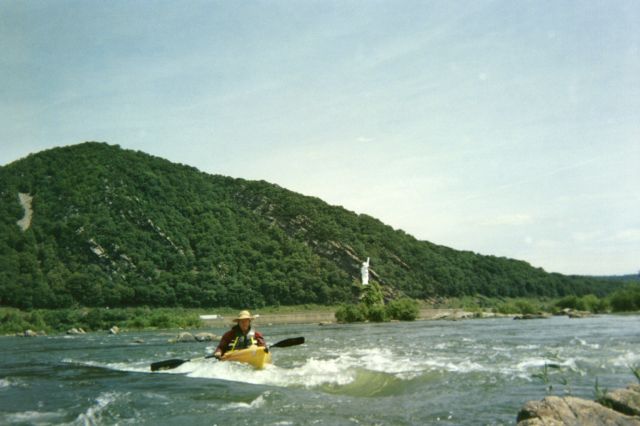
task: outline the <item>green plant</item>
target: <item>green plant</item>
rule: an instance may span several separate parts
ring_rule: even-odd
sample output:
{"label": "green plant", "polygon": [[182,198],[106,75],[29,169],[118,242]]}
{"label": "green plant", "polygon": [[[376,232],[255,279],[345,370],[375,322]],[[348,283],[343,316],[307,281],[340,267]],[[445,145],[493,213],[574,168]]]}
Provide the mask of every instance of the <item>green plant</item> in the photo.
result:
{"label": "green plant", "polygon": [[609,406],[609,403],[607,402],[606,395],[608,392],[607,388],[603,389],[600,388],[598,378],[596,377],[594,388],[594,394],[596,401],[602,404],[602,405]]}
{"label": "green plant", "polygon": [[405,321],[411,321],[415,320],[418,316],[419,312],[419,305],[415,300],[407,298],[402,298],[391,301],[387,304],[386,308],[387,316],[392,319],[395,319]]}
{"label": "green plant", "polygon": [[335,314],[336,320],[341,323],[364,322],[367,318],[368,311],[365,305],[361,304],[355,305],[352,304],[348,305],[343,305],[338,308]]}
{"label": "green plant", "polygon": [[[558,364],[548,363],[545,362],[541,372],[532,375],[532,377],[537,378],[541,380],[545,386],[545,390],[549,395],[553,390],[553,384],[551,380],[551,376],[550,371],[552,369],[561,371],[562,367]],[[567,379],[563,375],[559,379],[559,383],[565,387],[565,393],[571,393],[571,388]]]}
{"label": "green plant", "polygon": [[383,322],[387,321],[387,313],[384,305],[377,304],[369,308],[368,313],[368,319],[373,322]]}

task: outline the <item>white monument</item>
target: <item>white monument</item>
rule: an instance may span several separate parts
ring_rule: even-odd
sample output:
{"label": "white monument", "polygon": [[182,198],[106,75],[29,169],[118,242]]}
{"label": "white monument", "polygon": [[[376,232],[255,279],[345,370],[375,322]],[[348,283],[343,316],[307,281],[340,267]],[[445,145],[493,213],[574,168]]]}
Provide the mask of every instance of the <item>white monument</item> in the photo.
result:
{"label": "white monument", "polygon": [[369,257],[367,257],[367,261],[362,263],[361,270],[361,274],[362,284],[364,285],[368,285],[369,279],[369,265],[370,261]]}

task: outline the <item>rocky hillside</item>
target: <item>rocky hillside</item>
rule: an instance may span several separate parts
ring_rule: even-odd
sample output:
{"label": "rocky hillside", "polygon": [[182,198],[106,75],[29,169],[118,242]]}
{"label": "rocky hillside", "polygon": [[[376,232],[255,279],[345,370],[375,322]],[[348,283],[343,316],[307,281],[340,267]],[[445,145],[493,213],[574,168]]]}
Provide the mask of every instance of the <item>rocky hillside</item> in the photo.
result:
{"label": "rocky hillside", "polygon": [[91,142],[43,151],[0,168],[0,304],[24,308],[84,306],[254,306],[311,303],[329,304],[351,300],[358,291],[359,264],[370,256],[372,280],[381,284],[389,298],[401,293],[416,298],[480,294],[490,296],[558,296],[570,294],[607,293],[617,285],[589,278],[549,274],[520,261],[459,251],[416,239],[400,230],[395,230],[372,217],[357,214],[314,198],[298,194],[263,181],[252,181],[202,173],[197,169],[103,143]]}

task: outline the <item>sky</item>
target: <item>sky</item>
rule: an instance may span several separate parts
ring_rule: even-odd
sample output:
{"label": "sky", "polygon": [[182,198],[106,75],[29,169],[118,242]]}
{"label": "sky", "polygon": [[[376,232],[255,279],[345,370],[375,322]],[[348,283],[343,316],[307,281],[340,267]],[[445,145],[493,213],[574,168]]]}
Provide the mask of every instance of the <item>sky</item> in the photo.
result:
{"label": "sky", "polygon": [[39,151],[89,141],[102,141],[196,167],[207,173],[266,181],[374,217],[421,240],[478,253],[519,259],[550,272],[593,275],[636,274],[640,269],[640,4],[637,0],[355,1],[194,1],[0,0],[0,166]]}

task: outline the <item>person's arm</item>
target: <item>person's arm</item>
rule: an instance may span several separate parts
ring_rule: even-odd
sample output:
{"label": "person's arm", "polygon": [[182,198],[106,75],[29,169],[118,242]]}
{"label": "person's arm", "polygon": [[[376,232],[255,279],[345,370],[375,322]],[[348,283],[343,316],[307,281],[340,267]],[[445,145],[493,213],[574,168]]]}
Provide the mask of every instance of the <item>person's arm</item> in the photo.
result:
{"label": "person's arm", "polygon": [[225,333],[222,337],[219,343],[214,352],[214,357],[218,358],[222,357],[227,350],[229,344],[233,336],[233,331],[231,330]]}
{"label": "person's arm", "polygon": [[265,340],[263,336],[260,332],[256,331],[254,335],[254,337],[256,341],[257,346],[267,347]]}

